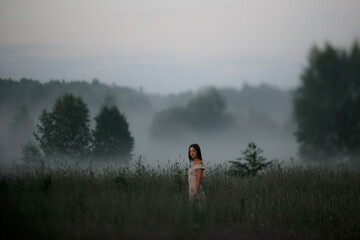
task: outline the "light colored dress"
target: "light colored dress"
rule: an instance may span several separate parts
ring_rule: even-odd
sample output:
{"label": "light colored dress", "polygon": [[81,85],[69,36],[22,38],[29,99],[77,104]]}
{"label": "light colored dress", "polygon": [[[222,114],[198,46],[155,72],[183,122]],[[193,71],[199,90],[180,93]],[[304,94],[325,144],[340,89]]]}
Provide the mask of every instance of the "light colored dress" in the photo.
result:
{"label": "light colored dress", "polygon": [[194,197],[195,188],[197,179],[197,170],[205,170],[204,165],[202,164],[196,164],[189,168],[188,173],[189,194],[189,196],[190,200],[196,202],[201,205],[205,200],[205,194],[201,185],[201,181],[200,184],[196,197]]}

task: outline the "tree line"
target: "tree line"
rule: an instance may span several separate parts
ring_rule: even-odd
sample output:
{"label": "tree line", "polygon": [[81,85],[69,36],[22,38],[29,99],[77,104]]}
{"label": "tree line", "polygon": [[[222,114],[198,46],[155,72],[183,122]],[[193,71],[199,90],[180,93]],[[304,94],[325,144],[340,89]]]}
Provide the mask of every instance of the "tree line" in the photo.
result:
{"label": "tree line", "polygon": [[127,161],[131,158],[131,154],[134,144],[134,140],[129,130],[129,125],[125,117],[116,106],[103,106],[95,118],[96,125],[94,130],[91,130],[89,124],[89,111],[87,106],[81,97],[76,97],[71,94],[66,94],[57,99],[51,111],[43,110],[39,118],[39,124],[37,124],[37,129],[34,134],[37,142],[29,142],[23,148],[23,160],[26,162],[37,162],[41,161],[43,157],[46,159],[60,158],[65,159],[74,159],[78,160],[90,158],[112,160],[123,160]]}
{"label": "tree line", "polygon": [[[125,114],[133,137],[140,139],[140,143],[157,140],[174,143],[179,139],[188,136],[190,132],[203,134],[208,133],[213,135],[227,132],[244,136],[258,132],[263,132],[275,134],[285,117],[289,112],[289,94],[274,87],[263,85],[256,87],[245,85],[242,90],[230,89],[208,88],[193,92],[165,95],[147,94],[142,91],[119,86],[102,84],[97,79],[90,82],[69,82],[54,80],[43,83],[31,79],[23,78],[18,81],[10,79],[0,79],[0,112],[3,118],[0,124],[0,158],[5,159],[19,159],[21,150],[20,146],[25,144],[27,140],[34,138],[33,134],[39,121],[39,117],[44,109],[51,109],[56,99],[68,93],[81,97],[86,104],[89,110],[91,128],[95,128],[95,113],[99,112],[103,105],[115,105]],[[12,154],[5,154],[11,150]]]}
{"label": "tree line", "polygon": [[[133,149],[134,137],[130,138],[126,141],[115,141],[121,134],[131,136],[127,122],[116,106],[120,107],[129,117],[131,123],[136,122],[135,131],[149,131],[151,139],[167,141],[171,138],[185,138],[191,134],[209,136],[220,136],[224,132],[233,134],[236,140],[239,135],[261,133],[261,137],[274,137],[280,121],[284,123],[283,128],[288,128],[295,135],[299,145],[299,152],[302,159],[310,161],[332,160],[341,158],[359,162],[360,152],[360,49],[357,41],[348,50],[334,47],[328,44],[322,49],[314,46],[310,51],[307,67],[302,70],[300,86],[291,92],[292,99],[282,91],[263,85],[256,88],[245,85],[242,90],[209,88],[202,90],[195,94],[191,92],[175,95],[162,96],[146,94],[141,91],[114,86],[110,87],[95,80],[91,83],[54,81],[43,83],[28,79],[22,79],[18,82],[10,79],[0,79],[0,112],[5,113],[13,108],[25,105],[14,117],[14,121],[10,126],[13,132],[23,132],[33,124],[28,112],[40,112],[39,108],[55,103],[51,111],[42,110],[37,126],[36,139],[46,155],[58,154],[70,157],[80,157],[106,155],[111,158],[123,154],[124,158],[130,156],[131,150],[120,154],[120,150],[116,150],[116,146],[127,145],[127,149]],[[96,109],[101,101],[106,104],[94,118],[94,130],[90,129],[89,110],[85,102],[89,103],[90,109]],[[117,129],[113,131],[107,121],[116,123]],[[77,98],[70,94],[63,95],[68,89],[73,94],[81,96]],[[292,108],[292,117],[285,112],[288,107]],[[110,136],[114,132],[119,132],[119,136]],[[20,125],[27,126],[21,130]],[[72,108],[77,111],[68,110]],[[285,118],[289,118],[286,123]]]}

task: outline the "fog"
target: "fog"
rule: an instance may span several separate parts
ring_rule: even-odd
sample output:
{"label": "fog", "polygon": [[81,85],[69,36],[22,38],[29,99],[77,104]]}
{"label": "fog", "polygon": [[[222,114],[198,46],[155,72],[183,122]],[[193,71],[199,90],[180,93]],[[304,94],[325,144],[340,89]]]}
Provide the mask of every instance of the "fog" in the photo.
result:
{"label": "fog", "polygon": [[[135,144],[133,158],[143,157],[148,164],[187,159],[187,147],[195,142],[201,145],[205,162],[217,163],[238,158],[249,142],[253,141],[264,150],[263,156],[285,162],[292,158],[297,159],[298,147],[294,137],[295,125],[292,116],[291,89],[297,89],[309,49],[315,44],[322,45],[327,42],[340,46],[347,46],[360,36],[359,0],[335,1],[301,1],[293,2],[281,1],[206,1],[186,1],[173,2],[160,0],[154,1],[51,1],[35,0],[31,1],[0,0],[0,27],[2,34],[0,41],[0,118],[0,162],[5,165],[21,162],[21,146],[29,140],[33,141],[40,114],[45,109],[50,111],[56,99],[68,92],[81,97],[89,108],[91,129],[95,126],[94,118],[108,97],[114,99],[114,103],[127,118]],[[210,86],[215,86],[222,99],[219,109],[213,109],[197,98]],[[94,82],[91,78],[100,78]]]}
{"label": "fog", "polygon": [[360,2],[356,0],[334,1],[323,0],[313,1],[307,0],[291,2],[281,0],[237,1],[232,0],[220,1],[183,0],[178,2],[160,0],[152,1],[141,0],[135,1],[56,1],[35,0],[30,1],[8,0],[0,0],[0,28],[2,35],[0,39],[0,76],[16,78],[29,77],[45,82],[51,79],[65,79],[70,80],[99,78],[103,82],[136,88],[143,87],[148,93],[177,93],[210,85],[241,88],[242,84],[246,82],[257,85],[266,82],[283,89],[293,88],[297,86],[299,77],[309,49],[314,44],[321,44],[328,42],[338,46],[348,46],[355,39],[360,37]]}
{"label": "fog", "polygon": [[[244,85],[241,89],[229,88],[214,88],[204,87],[198,91],[167,95],[153,94],[147,94],[145,89],[134,89],[113,85],[106,85],[95,79],[92,83],[79,82],[51,81],[47,83],[41,83],[33,80],[25,79],[18,81],[1,79],[2,83],[1,121],[0,128],[1,165],[8,166],[15,164],[21,164],[21,146],[30,140],[37,142],[33,135],[39,122],[39,116],[44,109],[51,110],[56,98],[68,92],[81,97],[88,106],[90,114],[90,128],[94,129],[94,119],[103,104],[110,99],[126,117],[129,124],[130,131],[135,141],[133,152],[133,161],[141,157],[145,164],[152,166],[177,161],[184,162],[188,161],[187,151],[190,144],[197,143],[201,146],[204,163],[211,165],[239,158],[249,142],[255,142],[257,146],[264,150],[263,155],[268,160],[276,159],[282,162],[287,162],[292,158],[297,159],[297,146],[294,135],[295,125],[292,119],[292,112],[291,93],[268,85],[260,85],[256,86]],[[213,95],[219,98],[214,103]],[[176,113],[169,116],[168,112]]]}
{"label": "fog", "polygon": [[[204,162],[210,164],[223,163],[229,160],[234,160],[241,156],[241,152],[245,150],[249,142],[255,142],[258,146],[264,150],[263,156],[269,160],[277,159],[282,162],[287,162],[292,158],[297,159],[297,145],[294,134],[295,130],[295,124],[292,119],[292,110],[290,93],[266,86],[250,87],[246,85],[239,91],[224,89],[218,90],[225,95],[223,99],[227,99],[225,112],[234,118],[236,123],[231,127],[215,131],[211,128],[201,132],[189,127],[176,125],[170,125],[170,130],[165,122],[161,127],[161,131],[172,131],[172,128],[182,128],[178,133],[170,134],[163,134],[164,138],[152,140],[148,130],[148,123],[143,124],[143,130],[139,131],[139,126],[132,126],[133,131],[136,141],[135,156],[143,156],[150,164],[158,161],[162,163],[175,160],[188,161],[187,149],[190,144],[197,143],[201,146]],[[173,99],[174,103],[170,102],[168,106],[163,106],[156,111],[158,113],[174,106],[180,106],[184,105],[192,99],[185,93],[168,97],[162,97],[165,99]],[[231,98],[229,92],[239,96],[251,95],[251,97],[236,101],[236,98]],[[262,95],[271,92],[272,96],[260,96]],[[197,92],[192,97],[202,94]],[[280,97],[278,94],[280,93],[284,95]]]}
{"label": "fog", "polygon": [[188,161],[188,157],[187,152],[188,148],[191,143],[198,143],[201,148],[203,160],[204,164],[212,165],[220,163],[225,163],[230,160],[234,160],[241,157],[241,152],[245,150],[249,142],[254,141],[258,146],[264,150],[263,155],[267,160],[277,160],[281,162],[288,163],[291,158],[297,159],[297,152],[295,139],[290,137],[280,136],[259,136],[238,138],[236,139],[230,134],[228,135],[224,134],[220,136],[193,136],[188,138],[188,141],[184,140],[177,141],[173,139],[168,139],[168,142],[153,142],[147,138],[138,141],[134,152],[136,156],[140,156],[144,157],[146,163],[152,166],[156,166],[157,163],[164,164],[175,161],[186,162]]}

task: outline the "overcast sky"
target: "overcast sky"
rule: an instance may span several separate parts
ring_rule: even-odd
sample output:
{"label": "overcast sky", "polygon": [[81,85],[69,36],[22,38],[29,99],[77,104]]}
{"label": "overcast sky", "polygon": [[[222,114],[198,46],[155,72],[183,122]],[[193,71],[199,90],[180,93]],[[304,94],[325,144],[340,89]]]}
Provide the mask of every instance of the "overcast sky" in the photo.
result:
{"label": "overcast sky", "polygon": [[299,84],[299,75],[306,64],[310,48],[315,44],[321,47],[327,42],[337,47],[349,48],[356,38],[360,41],[360,0],[253,0],[131,0],[0,0],[0,77],[18,79],[25,77],[46,81],[51,79],[80,80],[92,81],[96,77],[102,82],[136,88],[142,87],[147,93],[176,93],[188,90],[196,90],[204,86],[234,87],[240,89],[244,83],[255,85],[266,83],[285,89],[293,88]]}

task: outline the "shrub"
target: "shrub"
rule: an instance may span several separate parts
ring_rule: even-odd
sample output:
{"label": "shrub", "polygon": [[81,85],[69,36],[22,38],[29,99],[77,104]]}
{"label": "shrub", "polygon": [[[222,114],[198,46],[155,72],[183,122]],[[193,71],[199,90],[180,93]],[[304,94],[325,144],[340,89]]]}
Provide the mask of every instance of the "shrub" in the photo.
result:
{"label": "shrub", "polygon": [[230,174],[233,175],[240,176],[242,177],[251,175],[254,176],[260,171],[272,164],[272,161],[266,162],[266,158],[262,157],[263,150],[257,146],[254,142],[249,142],[246,150],[242,151],[243,157],[237,158],[236,160],[238,161],[228,161],[232,164],[230,168]]}
{"label": "shrub", "polygon": [[21,159],[27,164],[42,164],[43,162],[43,157],[40,150],[39,146],[34,142],[33,141],[29,141],[24,145],[22,147],[22,157]]}

